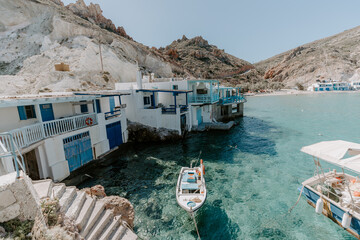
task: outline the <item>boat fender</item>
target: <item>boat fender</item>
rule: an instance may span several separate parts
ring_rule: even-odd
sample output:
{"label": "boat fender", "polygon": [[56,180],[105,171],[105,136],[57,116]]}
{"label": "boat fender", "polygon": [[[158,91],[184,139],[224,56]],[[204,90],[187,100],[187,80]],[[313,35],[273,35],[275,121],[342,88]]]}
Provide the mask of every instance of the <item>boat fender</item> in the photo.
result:
{"label": "boat fender", "polygon": [[342,221],[342,227],[346,229],[350,227],[351,222],[352,218],[350,214],[347,212],[343,214]]}
{"label": "boat fender", "polygon": [[316,203],[316,206],[315,211],[317,214],[321,214],[322,212],[324,203],[322,199],[320,198],[319,198]]}
{"label": "boat fender", "polygon": [[200,164],[202,167],[202,174],[205,175],[205,166],[203,165],[203,161],[204,160],[200,159]]}

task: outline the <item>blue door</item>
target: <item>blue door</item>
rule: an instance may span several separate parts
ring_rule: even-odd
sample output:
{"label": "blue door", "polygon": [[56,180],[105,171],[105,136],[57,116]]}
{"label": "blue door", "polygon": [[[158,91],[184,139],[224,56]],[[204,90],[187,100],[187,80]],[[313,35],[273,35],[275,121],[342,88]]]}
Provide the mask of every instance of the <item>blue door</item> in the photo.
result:
{"label": "blue door", "polygon": [[54,116],[52,104],[40,104],[40,108],[42,119],[45,123],[45,121],[50,121],[54,120]]}
{"label": "blue door", "polygon": [[108,140],[109,140],[110,149],[112,149],[122,144],[123,142],[122,135],[121,122],[119,121],[107,125],[106,127]]}
{"label": "blue door", "polygon": [[201,108],[198,108],[197,111],[197,117],[198,125],[200,125],[203,121]]}
{"label": "blue door", "polygon": [[88,131],[83,133],[79,134],[63,139],[64,150],[65,152],[65,157],[68,162],[70,172],[80,167],[89,162],[93,159],[93,156],[90,136]]}

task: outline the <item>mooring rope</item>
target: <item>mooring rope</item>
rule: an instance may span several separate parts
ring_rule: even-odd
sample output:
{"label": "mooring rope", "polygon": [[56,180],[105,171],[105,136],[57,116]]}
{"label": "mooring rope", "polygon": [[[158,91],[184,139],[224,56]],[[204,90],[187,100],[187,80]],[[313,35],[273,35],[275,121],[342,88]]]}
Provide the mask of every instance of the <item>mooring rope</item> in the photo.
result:
{"label": "mooring rope", "polygon": [[199,240],[201,240],[197,225],[194,214],[193,212],[192,214],[190,214],[193,219],[196,229]]}
{"label": "mooring rope", "polygon": [[300,200],[304,187],[304,185],[303,185],[298,198],[295,204],[289,209],[288,214],[292,213],[291,212],[296,206]]}

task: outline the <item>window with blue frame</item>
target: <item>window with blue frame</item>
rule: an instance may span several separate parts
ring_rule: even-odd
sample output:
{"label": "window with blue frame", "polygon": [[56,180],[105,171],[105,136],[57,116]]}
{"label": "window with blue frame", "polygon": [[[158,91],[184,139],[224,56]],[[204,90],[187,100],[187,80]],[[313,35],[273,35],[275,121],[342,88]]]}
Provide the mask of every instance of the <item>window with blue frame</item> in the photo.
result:
{"label": "window with blue frame", "polygon": [[86,104],[82,104],[81,106],[80,104],[81,112],[82,113],[88,113],[88,105]]}
{"label": "window with blue frame", "polygon": [[96,99],[96,105],[97,113],[101,113],[101,111],[100,100],[98,99]]}
{"label": "window with blue frame", "polygon": [[18,111],[20,119],[21,120],[25,120],[29,119],[36,118],[35,108],[34,105],[29,105],[25,106],[18,106]]}
{"label": "window with blue frame", "polygon": [[150,103],[150,97],[148,96],[144,96],[144,105],[149,105]]}

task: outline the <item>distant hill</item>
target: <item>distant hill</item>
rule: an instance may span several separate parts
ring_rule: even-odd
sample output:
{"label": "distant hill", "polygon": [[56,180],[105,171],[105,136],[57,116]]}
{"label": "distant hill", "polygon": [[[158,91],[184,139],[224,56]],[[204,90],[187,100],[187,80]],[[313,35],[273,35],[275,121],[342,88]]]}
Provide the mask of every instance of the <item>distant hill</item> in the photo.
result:
{"label": "distant hill", "polygon": [[272,82],[281,82],[285,85],[290,87],[294,86],[298,83],[306,87],[316,82],[317,79],[322,80],[328,79],[345,81],[360,80],[360,27],[356,27],[333,36],[318,40],[298,47],[255,64],[254,65],[264,78],[266,80]]}
{"label": "distant hill", "polygon": [[256,72],[253,65],[246,61],[233,56],[220,49],[213,45],[210,45],[207,40],[204,39],[200,36],[190,39],[183,35],[182,39],[175,40],[169,45],[164,48],[156,49],[161,55],[165,57],[165,60],[171,64],[173,71],[176,75],[185,77],[189,76],[197,78],[212,79],[218,79],[223,80],[224,83],[235,85],[239,84],[245,81],[250,81],[250,74],[254,75]]}

